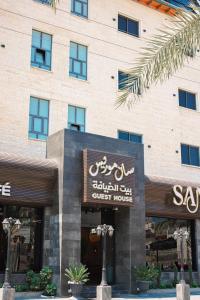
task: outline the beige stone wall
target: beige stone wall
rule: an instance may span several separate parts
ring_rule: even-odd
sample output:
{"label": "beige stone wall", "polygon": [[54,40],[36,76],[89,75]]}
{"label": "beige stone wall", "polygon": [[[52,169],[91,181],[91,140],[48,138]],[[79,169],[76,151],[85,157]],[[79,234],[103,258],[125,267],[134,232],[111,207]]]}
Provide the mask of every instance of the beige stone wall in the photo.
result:
{"label": "beige stone wall", "polygon": [[[28,126],[29,100],[31,95],[50,100],[50,118],[49,129],[50,135],[67,126],[67,110],[68,104],[81,106],[86,108],[86,132],[117,138],[117,130],[123,130],[143,134],[143,138],[145,153],[145,174],[151,175],[176,178],[194,181],[198,181],[200,177],[200,168],[181,166],[180,143],[187,143],[193,145],[200,146],[200,115],[199,108],[200,58],[196,59],[179,72],[164,84],[152,88],[130,111],[124,107],[116,110],[114,106],[118,91],[118,69],[123,69],[131,66],[138,54],[140,48],[146,40],[169,17],[161,13],[130,0],[89,0],[89,20],[75,16],[70,13],[70,0],[61,0],[56,13],[49,7],[32,0],[0,0],[0,43],[5,44],[5,48],[0,47],[0,83],[1,87],[0,100],[0,114],[1,136],[0,151],[13,152],[36,157],[45,157],[46,145],[44,141],[28,140]],[[36,29],[53,35],[52,72],[30,67],[31,41],[32,29]],[[71,40],[88,46],[88,82],[69,77],[69,44]],[[140,39],[117,31],[117,21],[118,13],[140,21]],[[178,87],[197,93],[198,111],[194,111],[178,107]]]}

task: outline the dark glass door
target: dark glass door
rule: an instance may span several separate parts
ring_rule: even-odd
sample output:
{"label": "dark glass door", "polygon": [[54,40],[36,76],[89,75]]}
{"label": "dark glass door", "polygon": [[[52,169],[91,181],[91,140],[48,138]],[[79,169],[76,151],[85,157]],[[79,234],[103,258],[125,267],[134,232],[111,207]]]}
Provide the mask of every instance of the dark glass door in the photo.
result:
{"label": "dark glass door", "polygon": [[0,272],[5,272],[5,267],[7,252],[7,239],[2,227],[2,222],[4,218],[8,218],[10,217],[14,218],[19,219],[22,224],[20,230],[13,229],[11,233],[10,258],[11,260],[11,272],[15,273],[17,272],[21,273],[25,272],[30,269],[32,269],[36,271],[40,271],[42,264],[42,242],[43,238],[42,234],[43,218],[43,209],[39,208],[35,208],[14,206],[0,206]]}
{"label": "dark glass door", "polygon": [[[90,278],[89,284],[98,284],[101,282],[102,262],[102,237],[97,236],[97,234],[91,233],[91,229],[97,227],[97,224],[92,227],[90,226],[83,226],[81,229],[81,260],[82,264],[86,265],[90,274],[89,278]],[[107,236],[107,246],[106,251],[107,255],[106,259],[107,263],[107,280],[109,284],[114,284],[114,236],[111,238]],[[114,226],[114,211],[110,209],[105,209],[101,208],[101,219],[99,224],[105,224]],[[91,216],[91,222],[93,219]]]}
{"label": "dark glass door", "polygon": [[82,264],[86,265],[90,274],[89,278],[90,278],[89,284],[93,284],[100,283],[101,279],[101,266],[102,256],[101,239],[95,234],[91,234],[90,232],[91,228],[82,227],[81,234],[82,234],[81,243],[81,260]]}

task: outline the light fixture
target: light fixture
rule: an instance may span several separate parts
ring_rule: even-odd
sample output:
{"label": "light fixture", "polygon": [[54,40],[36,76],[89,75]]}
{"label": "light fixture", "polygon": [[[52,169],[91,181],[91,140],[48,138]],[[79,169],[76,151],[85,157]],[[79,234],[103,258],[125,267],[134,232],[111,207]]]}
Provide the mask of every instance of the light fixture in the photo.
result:
{"label": "light fixture", "polygon": [[177,239],[179,234],[177,230],[173,233],[173,236],[176,241]]}
{"label": "light fixture", "polygon": [[8,230],[9,226],[9,222],[7,218],[5,218],[2,223],[3,226],[3,230],[6,231]]}
{"label": "light fixture", "polygon": [[114,236],[113,235],[114,230],[112,226],[109,226],[108,231],[110,237]]}
{"label": "light fixture", "polygon": [[97,233],[95,228],[94,228],[92,229],[91,229],[90,233],[92,234],[96,234]]}
{"label": "light fixture", "polygon": [[17,230],[19,230],[21,226],[21,223],[19,219],[18,218],[14,224],[16,226]]}
{"label": "light fixture", "polygon": [[100,236],[102,231],[101,228],[100,224],[99,226],[98,224],[96,231],[98,236]]}

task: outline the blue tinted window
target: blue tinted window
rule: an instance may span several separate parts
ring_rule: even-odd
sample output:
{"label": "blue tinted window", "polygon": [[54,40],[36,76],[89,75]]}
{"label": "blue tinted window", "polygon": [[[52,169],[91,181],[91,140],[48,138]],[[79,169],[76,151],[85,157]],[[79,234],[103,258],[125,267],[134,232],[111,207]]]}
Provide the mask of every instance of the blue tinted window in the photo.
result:
{"label": "blue tinted window", "polygon": [[48,70],[51,70],[51,64],[52,44],[52,36],[48,34],[33,30],[32,33],[32,40],[31,59],[31,65],[36,67]]}
{"label": "blue tinted window", "polygon": [[[125,89],[126,87],[127,82],[128,84],[129,74],[126,73],[121,71],[118,71],[118,89],[121,90]],[[135,86],[135,91],[132,90],[132,92],[137,94],[140,95],[141,95],[141,86],[140,81],[137,80],[137,86]]]}
{"label": "blue tinted window", "polygon": [[192,165],[196,166],[200,166],[200,158],[199,147],[192,146],[183,144],[181,144],[181,158],[182,164]]}
{"label": "blue tinted window", "polygon": [[187,107],[191,109],[196,110],[196,95],[192,93],[187,92],[187,97],[186,101],[187,103]]}
{"label": "blue tinted window", "polygon": [[120,139],[129,141],[137,143],[142,143],[142,135],[131,133],[123,131],[118,131],[118,138]]}
{"label": "blue tinted window", "polygon": [[197,147],[190,146],[190,164],[195,166],[199,166],[199,148]]}
{"label": "blue tinted window", "polygon": [[118,138],[120,139],[129,141],[129,133],[127,132],[119,131],[118,134]]}
{"label": "blue tinted window", "polygon": [[189,146],[187,145],[182,144],[181,147],[181,154],[182,164],[189,164]]}
{"label": "blue tinted window", "polygon": [[49,113],[49,101],[32,97],[30,98],[29,117],[29,138],[41,139],[45,140],[47,138],[48,134]]}
{"label": "blue tinted window", "polygon": [[193,93],[188,92],[183,90],[179,90],[179,106],[185,107],[191,109],[196,110],[196,95]]}
{"label": "blue tinted window", "polygon": [[35,0],[35,1],[45,4],[51,5],[52,4],[52,0]]}
{"label": "blue tinted window", "polygon": [[78,44],[73,42],[70,42],[70,62],[69,75],[73,77],[80,78],[80,79],[87,80],[87,47],[83,45]]}
{"label": "blue tinted window", "polygon": [[83,108],[78,107],[69,105],[68,108],[68,128],[73,130],[80,131],[84,132],[85,130],[85,109]]}
{"label": "blue tinted window", "polygon": [[127,32],[127,18],[119,15],[118,18],[118,30],[125,32]]}
{"label": "blue tinted window", "polygon": [[71,12],[77,15],[87,18],[88,16],[88,0],[71,0]]}
{"label": "blue tinted window", "polygon": [[142,136],[140,135],[134,134],[130,134],[130,141],[137,143],[142,143]]}
{"label": "blue tinted window", "polygon": [[119,71],[118,74],[118,89],[120,90],[124,88],[125,88],[126,82],[128,79],[128,74],[121,71]]}
{"label": "blue tinted window", "polygon": [[138,28],[138,22],[128,19],[127,24],[128,22],[128,33],[133,35],[137,36],[139,35]]}
{"label": "blue tinted window", "polygon": [[124,32],[129,33],[127,34],[133,35],[138,37],[139,35],[139,22],[128,18],[124,16],[118,15],[118,30]]}

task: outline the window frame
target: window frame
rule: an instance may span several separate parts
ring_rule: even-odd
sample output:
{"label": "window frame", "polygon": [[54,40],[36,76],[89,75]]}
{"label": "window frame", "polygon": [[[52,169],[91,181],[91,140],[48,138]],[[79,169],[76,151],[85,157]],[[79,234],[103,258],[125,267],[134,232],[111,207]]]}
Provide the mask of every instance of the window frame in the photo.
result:
{"label": "window frame", "polygon": [[[118,91],[120,92],[124,90],[124,88],[125,87],[120,88],[119,73],[122,73],[126,75],[128,80],[129,74],[130,73],[127,73],[121,70],[118,70]],[[141,82],[139,79],[140,83],[140,87],[139,85],[137,92],[132,93],[139,96],[140,95],[142,95]],[[120,83],[123,85],[124,86],[124,83]]]}
{"label": "window frame", "polygon": [[[200,147],[198,146],[191,145],[183,143],[180,144],[181,154],[181,164],[185,166],[187,166],[198,167],[196,168],[200,167]],[[198,165],[194,164],[191,163],[191,149],[189,148],[197,149],[198,151]],[[188,158],[187,156],[188,163],[184,163],[183,160],[182,150],[182,146],[187,146],[188,148],[187,150],[188,154]]]}
{"label": "window frame", "polygon": [[[88,47],[89,46],[85,45],[72,41],[70,41],[69,54],[69,77],[72,77],[80,80],[87,81],[88,81]],[[74,61],[79,61],[77,62],[81,63],[81,71],[82,69],[82,64],[85,63],[86,65],[86,74],[85,78],[81,78],[79,77],[83,77],[85,76],[72,72],[70,69],[71,63],[70,63],[71,61],[72,59],[72,66],[74,63]],[[79,54],[78,50],[79,46],[82,46],[86,48],[86,60],[84,61],[79,60],[78,57],[78,52]],[[70,55],[71,49],[71,45],[72,43],[77,45],[76,58],[71,57],[71,53]],[[73,69],[74,69],[73,65],[72,68]]]}
{"label": "window frame", "polygon": [[[80,132],[85,132],[86,130],[86,109],[85,107],[77,106],[72,104],[68,104],[68,108],[67,115],[68,116],[67,121],[67,128],[71,130],[72,130],[74,129],[70,128],[72,126],[81,128],[80,129],[80,130],[76,130]],[[82,124],[77,123],[77,109],[80,109],[84,111],[84,125]],[[75,108],[75,123],[69,122],[69,107],[71,107]],[[82,130],[81,129],[82,126],[84,130]]]}
{"label": "window frame", "polygon": [[[197,102],[198,104],[197,94],[196,92],[192,92],[182,88],[178,88],[178,106],[180,107],[194,111],[198,111],[198,107]],[[188,94],[194,95],[195,99],[195,108],[188,107],[187,105],[188,101],[187,103]],[[184,106],[185,105],[180,105],[180,92],[182,92],[186,93],[186,105]]]}
{"label": "window frame", "polygon": [[[121,140],[122,140],[135,143],[138,144],[143,144],[143,135],[138,133],[126,131],[124,130],[119,130],[117,131],[118,139]],[[119,138],[119,136],[120,132],[128,134],[128,140],[122,139]],[[130,139],[131,134],[132,136],[136,136],[141,138],[141,142],[135,142]]]}
{"label": "window frame", "polygon": [[[83,0],[71,0],[71,12],[72,14],[83,18],[88,19],[88,12],[89,4],[89,0],[87,0],[87,4],[85,3],[81,1]],[[88,5],[87,6],[87,16],[86,16],[75,11],[75,2],[80,2],[81,4],[81,10],[83,13],[83,8],[84,4]]]}
{"label": "window frame", "polygon": [[51,0],[33,0],[36,2],[46,5],[51,5]]}
{"label": "window frame", "polygon": [[[31,141],[32,140],[46,141],[49,135],[49,125],[50,107],[50,100],[42,98],[40,98],[36,96],[30,96],[29,105],[29,120],[28,125],[29,123],[28,137]],[[47,101],[48,103],[48,117],[43,117],[39,116],[40,108],[40,103],[41,99],[43,101]],[[42,132],[41,131],[40,133],[30,130],[31,129],[34,129],[34,117],[40,119],[42,119],[42,128]],[[37,109],[37,116],[30,113],[30,109],[31,101],[32,98],[38,100],[39,102]],[[44,131],[44,120],[47,120],[47,134],[43,133],[41,133]],[[47,138],[45,138],[43,139],[38,137],[38,136],[42,135]],[[35,137],[31,137],[30,134],[34,134],[37,136]],[[31,128],[30,127],[30,117],[32,117],[31,124]]]}
{"label": "window frame", "polygon": [[[38,30],[39,29],[32,28],[32,38],[33,40],[33,33],[34,31],[40,33],[40,48],[38,48],[33,45],[33,41],[31,40],[31,67],[38,68],[43,70],[50,71],[52,70],[52,55],[53,39],[53,35],[49,33]],[[34,58],[34,62],[32,59],[32,52],[34,47],[35,51],[36,52],[37,50],[44,51],[46,56],[46,53],[49,53],[50,55],[50,65],[46,65],[42,63],[38,63],[36,60],[36,54],[35,52]],[[49,50],[43,49],[42,46],[42,37],[44,34],[49,35],[51,38],[51,49]]]}
{"label": "window frame", "polygon": [[[122,32],[126,34],[130,35],[137,38],[140,38],[140,21],[136,19],[134,19],[131,17],[129,17],[119,12],[118,13],[118,32]],[[136,23],[137,25],[137,32],[138,33],[134,34],[128,31],[128,22],[129,20]],[[123,30],[119,28],[119,18],[121,17],[126,19],[126,31]]]}

